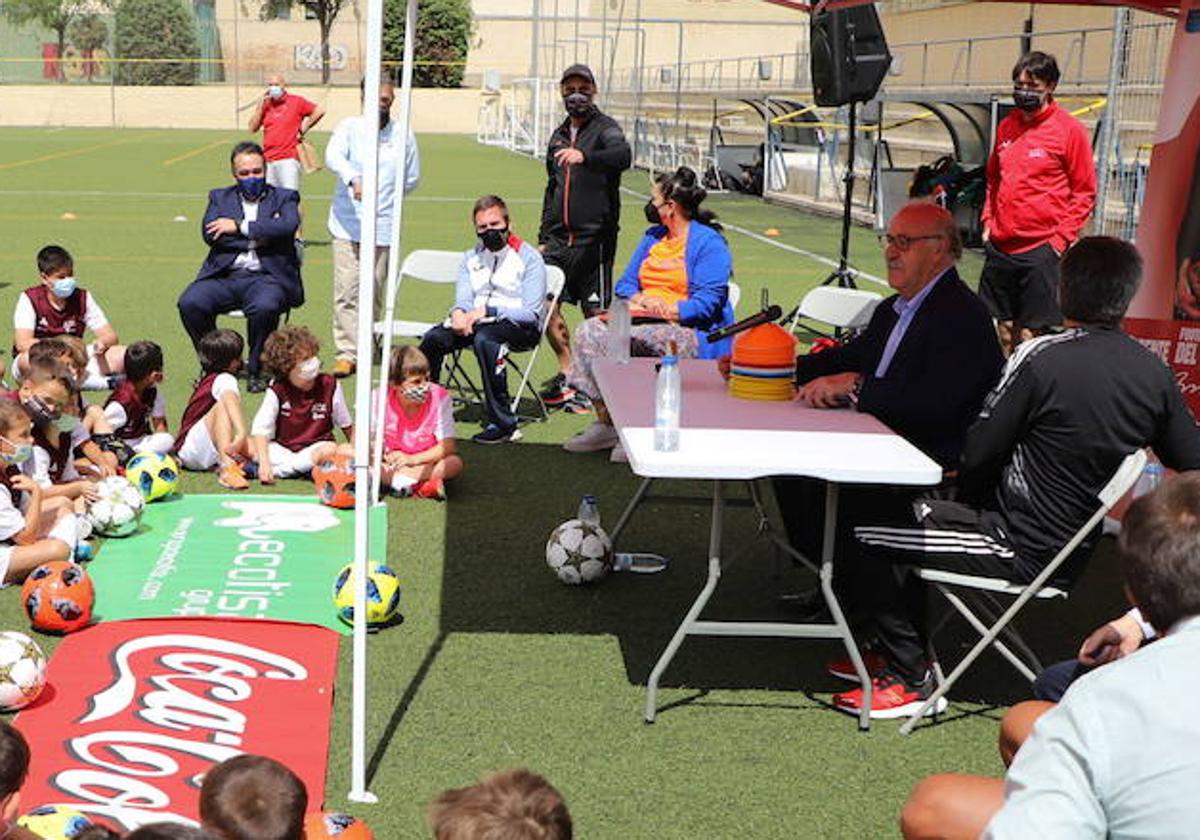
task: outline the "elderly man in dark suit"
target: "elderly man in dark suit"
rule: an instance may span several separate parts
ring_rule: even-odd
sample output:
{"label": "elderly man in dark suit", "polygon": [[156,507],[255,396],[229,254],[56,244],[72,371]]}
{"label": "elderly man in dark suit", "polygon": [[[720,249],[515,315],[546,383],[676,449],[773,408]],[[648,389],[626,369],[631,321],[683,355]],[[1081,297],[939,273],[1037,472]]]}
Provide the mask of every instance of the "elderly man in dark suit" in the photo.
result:
{"label": "elderly man in dark suit", "polygon": [[299,224],[299,193],[265,183],[265,160],[262,148],[254,142],[237,143],[230,156],[234,185],[211,190],[202,226],[202,236],[210,250],[194,281],[181,293],[178,303],[181,319],[194,345],[216,326],[216,315],[240,309],[246,315],[249,350],[247,365],[249,391],[265,391],[267,382],[260,372],[260,356],[266,337],[277,328],[281,314],[304,303],[304,295],[294,237]]}

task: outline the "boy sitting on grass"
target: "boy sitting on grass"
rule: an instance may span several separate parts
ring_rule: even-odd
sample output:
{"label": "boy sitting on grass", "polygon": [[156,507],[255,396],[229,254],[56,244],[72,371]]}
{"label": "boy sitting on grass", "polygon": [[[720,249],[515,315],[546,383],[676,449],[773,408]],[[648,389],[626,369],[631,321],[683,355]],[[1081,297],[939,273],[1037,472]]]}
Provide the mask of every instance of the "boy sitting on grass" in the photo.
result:
{"label": "boy sitting on grass", "polygon": [[241,369],[244,341],[239,333],[228,329],[217,329],[205,335],[197,347],[202,374],[184,411],[175,442],[180,465],[188,470],[207,471],[218,468],[218,482],[227,489],[242,490],[250,487],[242,466],[249,458],[248,438],[236,374]]}
{"label": "boy sitting on grass", "polygon": [[63,497],[47,498],[41,486],[22,469],[30,469],[33,455],[33,433],[31,420],[20,404],[10,399],[0,399],[0,581],[3,586],[19,582],[41,563],[71,559],[76,544],[77,524],[69,500]]}
{"label": "boy sitting on grass", "polygon": [[159,345],[151,341],[137,341],[127,347],[125,357],[126,378],[115,389],[104,404],[103,413],[117,440],[122,441],[126,452],[154,452],[167,455],[174,446],[175,438],[168,431],[164,393],[158,387],[163,381],[163,352]]}
{"label": "boy sitting on grass", "polygon": [[94,297],[77,285],[72,257],[63,247],[49,244],[38,252],[37,261],[40,283],[25,290],[18,298],[14,314],[14,339],[12,372],[15,381],[21,381],[28,370],[28,351],[38,340],[61,335],[71,335],[82,339],[88,329],[96,336],[89,348],[84,387],[91,390],[110,388],[110,377],[122,373],[125,348],[120,346],[118,336]]}
{"label": "boy sitting on grass", "polygon": [[78,391],[72,370],[56,362],[43,360],[31,363],[28,374],[17,393],[20,403],[32,421],[33,454],[31,476],[41,487],[45,498],[64,497],[78,502],[78,510],[82,511],[82,505],[97,498],[95,482],[82,476],[73,457],[77,448],[95,466],[99,475],[105,477],[113,474],[77,416]]}
{"label": "boy sitting on grass", "polygon": [[[330,374],[320,372],[319,342],[307,327],[289,325],[273,332],[266,338],[261,362],[273,379],[253,420],[251,432],[252,450],[257,460],[259,479],[263,484],[272,484],[276,479],[308,475],[314,465],[339,453],[353,454],[353,423],[340,383]],[[344,445],[335,444],[334,426],[341,429],[347,441]]]}
{"label": "boy sitting on grass", "polygon": [[120,463],[118,453],[112,448],[112,429],[100,407],[88,403],[84,397],[81,389],[86,377],[87,354],[83,342],[74,336],[63,335],[38,341],[29,349],[28,356],[31,365],[57,362],[72,371],[77,388],[73,413],[77,416],[89,440],[77,444],[73,453],[77,470],[83,475],[114,475]]}

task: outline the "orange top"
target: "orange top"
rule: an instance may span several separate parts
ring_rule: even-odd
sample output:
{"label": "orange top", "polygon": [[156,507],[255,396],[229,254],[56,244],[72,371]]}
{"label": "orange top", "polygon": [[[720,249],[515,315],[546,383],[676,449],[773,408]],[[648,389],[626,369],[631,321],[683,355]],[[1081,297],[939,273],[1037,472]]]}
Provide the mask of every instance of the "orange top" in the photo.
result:
{"label": "orange top", "polygon": [[642,294],[660,298],[672,304],[688,299],[688,286],[685,261],[686,236],[672,240],[664,237],[650,248],[639,269],[639,281]]}

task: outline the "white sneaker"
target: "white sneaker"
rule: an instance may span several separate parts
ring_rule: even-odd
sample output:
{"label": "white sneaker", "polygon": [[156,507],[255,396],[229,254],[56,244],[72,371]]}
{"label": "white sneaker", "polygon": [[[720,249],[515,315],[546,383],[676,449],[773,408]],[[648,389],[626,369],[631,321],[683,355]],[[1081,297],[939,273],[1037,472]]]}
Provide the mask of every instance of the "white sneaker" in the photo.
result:
{"label": "white sneaker", "polygon": [[597,422],[593,422],[590,426],[563,444],[565,450],[578,453],[599,451],[612,448],[620,441],[613,425]]}
{"label": "white sneaker", "polygon": [[629,463],[629,458],[621,442],[618,441],[612,450],[610,456],[610,462],[615,463]]}

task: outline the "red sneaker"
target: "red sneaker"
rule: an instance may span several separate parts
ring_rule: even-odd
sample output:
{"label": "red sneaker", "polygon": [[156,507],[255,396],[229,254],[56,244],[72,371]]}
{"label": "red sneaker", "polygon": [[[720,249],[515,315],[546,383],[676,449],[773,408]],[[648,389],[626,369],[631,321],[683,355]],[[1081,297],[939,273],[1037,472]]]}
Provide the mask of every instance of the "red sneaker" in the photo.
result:
{"label": "red sneaker", "polygon": [[[856,684],[860,683],[860,678],[849,657],[831,662],[826,665],[826,671],[829,675],[842,680]],[[879,676],[886,669],[887,661],[882,655],[872,651],[862,653],[865,667],[869,675],[873,677]]]}
{"label": "red sneaker", "polygon": [[416,497],[445,501],[446,495],[443,480],[440,478],[431,478],[416,485],[413,492]]}
{"label": "red sneaker", "polygon": [[[911,717],[934,691],[934,680],[928,672],[923,682],[916,686],[908,686],[896,675],[886,671],[872,679],[872,692],[870,718],[875,719],[891,719]],[[857,715],[861,711],[863,690],[860,688],[834,695],[833,704],[838,710]],[[940,714],[948,705],[945,697],[941,697],[935,705],[928,710],[926,714]]]}

